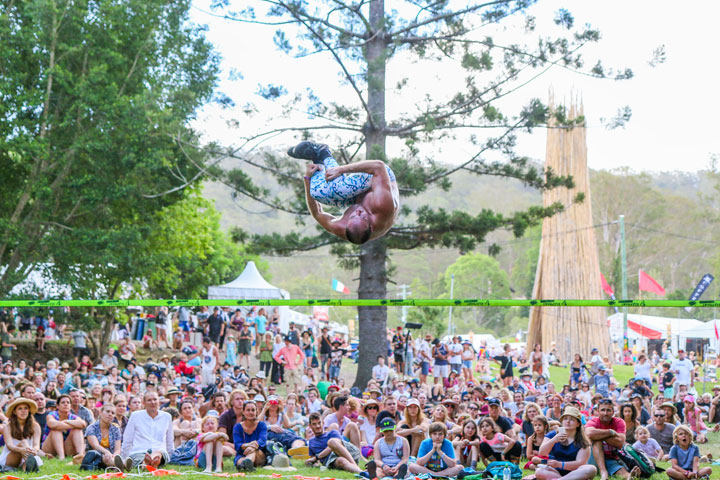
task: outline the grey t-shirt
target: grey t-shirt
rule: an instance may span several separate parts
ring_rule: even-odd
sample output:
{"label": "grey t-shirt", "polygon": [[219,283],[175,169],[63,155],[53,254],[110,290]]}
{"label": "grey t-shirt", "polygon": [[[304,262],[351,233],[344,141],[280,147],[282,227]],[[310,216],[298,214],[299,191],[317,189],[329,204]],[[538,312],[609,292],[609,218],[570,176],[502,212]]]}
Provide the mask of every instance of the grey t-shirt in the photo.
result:
{"label": "grey t-shirt", "polygon": [[84,349],[87,348],[86,340],[85,338],[86,334],[85,332],[81,330],[77,330],[72,333],[72,336],[74,343],[75,348],[80,348]]}
{"label": "grey t-shirt", "polygon": [[675,428],[673,425],[666,423],[664,425],[664,429],[660,432],[656,427],[654,423],[647,426],[650,436],[658,442],[663,450],[667,455],[674,444],[673,439],[673,433]]}

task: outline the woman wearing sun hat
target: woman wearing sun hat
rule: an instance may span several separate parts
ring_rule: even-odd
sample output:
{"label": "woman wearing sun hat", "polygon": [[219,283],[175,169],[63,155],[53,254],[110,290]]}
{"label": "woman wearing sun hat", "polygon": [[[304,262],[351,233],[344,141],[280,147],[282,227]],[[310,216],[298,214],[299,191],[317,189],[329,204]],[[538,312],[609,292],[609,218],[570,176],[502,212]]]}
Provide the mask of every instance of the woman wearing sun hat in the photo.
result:
{"label": "woman wearing sun hat", "polygon": [[[547,434],[539,450],[539,457],[534,457],[533,462],[539,462],[535,477],[539,480],[554,480],[560,478],[571,478],[575,480],[590,480],[598,473],[596,467],[587,464],[590,456],[591,443],[582,426],[582,415],[576,407],[566,407],[560,418],[561,428]],[[541,457],[547,457],[547,460],[541,460]]]}
{"label": "woman wearing sun hat", "polygon": [[0,467],[21,468],[28,472],[37,472],[42,462],[39,457],[43,453],[40,449],[41,431],[39,425],[34,421],[33,416],[37,411],[37,404],[32,400],[24,398],[19,398],[10,403],[6,410],[6,415],[8,422],[4,427],[2,433],[5,442],[5,446],[0,454]]}

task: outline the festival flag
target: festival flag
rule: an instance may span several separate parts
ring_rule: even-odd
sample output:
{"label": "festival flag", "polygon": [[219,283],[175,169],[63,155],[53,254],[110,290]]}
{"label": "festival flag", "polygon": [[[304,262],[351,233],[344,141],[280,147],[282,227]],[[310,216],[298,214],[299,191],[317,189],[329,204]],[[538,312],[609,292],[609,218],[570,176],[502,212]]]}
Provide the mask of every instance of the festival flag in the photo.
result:
{"label": "festival flag", "polygon": [[601,282],[602,288],[607,295],[611,297],[614,297],[614,293],[612,287],[607,283],[606,279],[602,273],[600,273],[601,278]]}
{"label": "festival flag", "polygon": [[716,340],[720,340],[720,333],[718,332],[717,321],[714,321],[714,328],[715,330]]}
{"label": "festival flag", "polygon": [[350,294],[350,289],[338,280],[334,278],[332,280],[332,289],[338,292],[345,294]]}
{"label": "festival flag", "polygon": [[[690,301],[696,301],[700,299],[700,298],[714,280],[714,276],[711,274],[705,274],[699,282],[692,293],[689,298]],[[685,307],[686,311],[690,312],[692,309],[692,307]]]}
{"label": "festival flag", "polygon": [[643,271],[639,269],[639,291],[646,291],[655,293],[659,295],[665,295],[665,289],[654,279],[649,275]]}

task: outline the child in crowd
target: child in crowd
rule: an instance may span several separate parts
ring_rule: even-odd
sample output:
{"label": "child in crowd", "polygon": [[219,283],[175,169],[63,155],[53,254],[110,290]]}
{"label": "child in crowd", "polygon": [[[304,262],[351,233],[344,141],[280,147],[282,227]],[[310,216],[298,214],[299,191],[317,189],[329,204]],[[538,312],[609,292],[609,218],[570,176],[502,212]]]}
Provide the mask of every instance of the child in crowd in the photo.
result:
{"label": "child in crowd", "polygon": [[218,432],[218,418],[214,416],[207,416],[202,419],[201,426],[201,432],[197,438],[197,451],[195,461],[197,467],[203,469],[204,473],[213,473],[212,467],[214,464],[214,473],[222,473],[222,463],[224,442],[229,441],[229,437],[224,433]]}
{"label": "child in crowd", "polygon": [[670,363],[664,362],[662,366],[662,372],[658,376],[658,380],[659,390],[663,393],[663,398],[671,400],[673,399],[675,391],[674,390],[674,386],[676,379],[674,373],[670,371]]}
{"label": "child in crowd", "polygon": [[429,430],[430,438],[424,440],[420,445],[416,462],[410,465],[410,472],[417,475],[422,474],[433,474],[437,476],[454,477],[463,469],[463,466],[457,463],[455,457],[455,453],[451,442],[446,438],[447,432],[447,427],[442,422],[435,422],[430,425]]}
{"label": "child in crowd", "polygon": [[455,455],[459,463],[465,467],[469,467],[475,469],[477,465],[480,441],[478,434],[478,427],[474,420],[468,419],[463,424],[461,432],[456,435],[455,439],[452,443],[455,450]]}
{"label": "child in crowd", "polygon": [[702,478],[709,479],[711,472],[711,467],[707,467],[699,468],[700,455],[698,447],[692,443],[693,433],[688,427],[684,425],[677,426],[673,433],[674,446],[670,449],[670,457],[671,467],[666,472],[669,477],[675,480],[685,480],[689,478]]}
{"label": "child in crowd", "polygon": [[663,454],[663,450],[655,439],[650,437],[650,434],[647,428],[643,426],[638,426],[635,431],[635,436],[637,440],[633,445],[633,448],[646,454],[653,462],[662,461]]}
{"label": "child in crowd", "polygon": [[237,365],[237,344],[234,335],[231,334],[227,336],[225,343],[225,351],[226,353],[225,362],[231,364],[229,365],[233,367]]}
{"label": "child in crowd", "polygon": [[479,425],[481,436],[481,442],[479,447],[480,455],[486,467],[492,461],[503,461],[506,459],[505,455],[512,449],[516,442],[515,440],[499,432],[500,430],[498,426],[492,418],[489,417],[482,419]]}
{"label": "child in crowd", "polygon": [[684,405],[683,414],[683,418],[695,436],[695,440],[699,443],[707,443],[707,435],[708,429],[702,418],[702,411],[695,403],[695,398],[691,395],[686,395],[683,400]]}
{"label": "child in crowd", "polygon": [[527,438],[526,447],[526,456],[528,460],[527,464],[523,467],[526,469],[535,470],[536,466],[532,461],[535,456],[539,455],[539,449],[550,429],[547,419],[542,415],[537,415],[533,418],[532,423],[534,433]]}
{"label": "child in crowd", "polygon": [[397,425],[392,418],[386,417],[380,423],[379,427],[382,437],[375,443],[373,453],[373,459],[368,462],[367,467],[367,471],[371,480],[377,478],[377,472],[379,468],[382,475],[380,478],[389,477],[393,477],[400,480],[404,479],[407,474],[410,449],[408,441],[403,437],[396,435],[395,429]]}

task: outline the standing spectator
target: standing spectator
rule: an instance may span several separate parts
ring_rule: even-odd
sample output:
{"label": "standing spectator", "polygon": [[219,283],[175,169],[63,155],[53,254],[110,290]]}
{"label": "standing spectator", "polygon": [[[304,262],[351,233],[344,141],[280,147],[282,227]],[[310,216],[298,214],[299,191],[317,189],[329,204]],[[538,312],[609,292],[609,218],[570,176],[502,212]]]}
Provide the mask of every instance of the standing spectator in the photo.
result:
{"label": "standing spectator", "polygon": [[10,361],[12,357],[13,350],[17,348],[15,344],[11,343],[12,339],[12,334],[15,329],[15,325],[11,323],[8,323],[5,332],[4,330],[0,336],[2,344],[0,350],[0,355],[3,363]]}
{"label": "standing spectator", "polygon": [[289,325],[289,329],[287,335],[289,337],[290,341],[293,345],[299,346],[300,344],[300,338],[299,333],[295,326],[294,322],[290,322]]}
{"label": "standing spectator", "polygon": [[215,371],[219,361],[219,352],[217,347],[211,343],[211,338],[205,336],[203,339],[201,355],[202,361],[201,371],[202,379],[202,384],[205,386],[213,385],[215,382]]}
{"label": "standing spectator", "polygon": [[336,382],[339,380],[343,356],[347,353],[346,349],[341,348],[342,342],[337,338],[332,341],[332,349],[330,354],[329,367],[329,380]]}
{"label": "standing spectator", "polygon": [[224,332],[225,326],[225,322],[218,306],[213,309],[213,314],[209,316],[206,322],[209,330],[207,335],[214,344],[218,344],[221,336]]}
{"label": "standing spectator", "polygon": [[321,330],[321,335],[318,340],[320,345],[321,365],[321,374],[322,372],[327,380],[329,377],[328,365],[330,354],[332,350],[332,342],[330,337],[328,333],[328,327],[324,326]]}
{"label": "standing spectator", "polygon": [[418,351],[418,355],[420,362],[420,381],[423,386],[427,383],[427,375],[429,374],[432,357],[432,350],[430,344],[432,340],[432,335],[426,334],[423,340],[421,340],[419,346]]}
{"label": "standing spectator", "polygon": [[610,376],[606,372],[604,365],[600,365],[597,373],[592,377],[591,381],[594,386],[596,394],[601,394],[605,398],[609,398],[610,392],[609,390],[610,386]]}
{"label": "standing spectator", "polygon": [[304,354],[297,344],[293,344],[289,334],[284,337],[285,346],[276,353],[273,358],[284,367],[286,384],[288,393],[290,392],[299,393],[303,388],[301,376],[302,376],[302,370],[305,358]]}
{"label": "standing spectator", "polygon": [[662,371],[658,375],[658,385],[662,392],[664,399],[672,400],[674,397],[674,385],[676,381],[676,377],[670,369],[671,365],[667,362],[662,363]]}
{"label": "standing spectator", "polygon": [[400,375],[404,375],[405,347],[405,338],[402,332],[402,327],[398,326],[395,333],[392,338],[393,352],[395,367],[395,371]]}
{"label": "standing spectator", "polygon": [[454,336],[451,343],[448,347],[449,353],[449,362],[451,371],[456,373],[456,374],[460,375],[462,371],[462,354],[463,348],[461,344],[461,340],[459,336]]}
{"label": "standing spectator", "polygon": [[685,357],[685,351],[682,349],[678,349],[678,358],[674,360],[671,364],[670,370],[677,375],[677,385],[694,386],[694,374],[693,376],[694,367],[693,362]]}
{"label": "standing spectator", "polygon": [[169,316],[169,311],[167,306],[160,306],[156,312],[156,319],[157,341],[159,348],[162,343],[167,347],[169,347],[167,332],[167,323]]}
{"label": "standing spectator", "polygon": [[87,334],[81,329],[77,329],[72,332],[71,336],[68,340],[67,344],[69,345],[71,340],[73,341],[73,353],[75,360],[76,365],[80,364],[80,360],[83,355],[87,355],[89,352],[87,348]]}
{"label": "standing spectator", "polygon": [[143,399],[144,409],[136,411],[131,414],[124,432],[122,443],[122,457],[118,455],[114,459],[115,466],[122,470],[129,470],[143,464],[156,468],[169,461],[169,457],[174,449],[172,419],[169,413],[159,410],[159,398],[157,392],[145,392]]}
{"label": "standing spectator", "polygon": [[[176,315],[178,322],[178,326],[180,330],[184,332],[186,341],[189,341],[189,333],[191,328],[190,319],[190,313],[188,308],[184,306],[180,306],[177,311]],[[201,307],[201,311],[197,316],[200,321],[206,320],[210,316],[207,313],[208,307],[206,306]]]}
{"label": "standing spectator", "polygon": [[240,329],[238,340],[238,364],[247,368],[248,370],[250,367],[250,355],[252,351],[252,335],[247,324],[248,323],[243,323]]}
{"label": "standing spectator", "polygon": [[508,387],[512,384],[513,374],[513,360],[511,354],[511,348],[509,344],[505,344],[503,348],[503,355],[498,355],[493,357],[494,361],[500,365],[500,377],[502,381],[504,387]]}
{"label": "standing spectator", "polygon": [[[256,332],[256,338],[258,339],[262,338],[265,334],[267,330],[266,325],[267,327],[267,323],[266,312],[264,308],[260,308],[257,313],[254,319],[255,328]],[[258,352],[257,345],[256,347],[256,353]]]}
{"label": "standing spectator", "polygon": [[[266,332],[264,336],[259,338],[258,339],[260,355],[259,354],[260,370],[265,373],[266,377],[270,375],[271,368],[273,367],[273,334],[270,332]],[[249,359],[248,364],[249,366]]]}
{"label": "standing spectator", "polygon": [[437,338],[433,340],[432,354],[434,361],[433,371],[434,383],[436,385],[449,376],[450,369],[448,359],[448,351],[445,345]]}
{"label": "standing spectator", "polygon": [[637,361],[634,366],[634,375],[636,380],[641,379],[645,382],[648,387],[652,387],[651,370],[653,366],[648,360],[645,354],[640,354]]}

